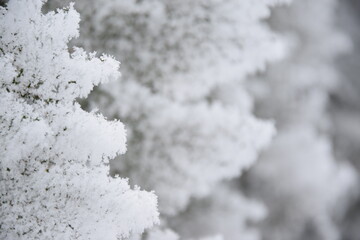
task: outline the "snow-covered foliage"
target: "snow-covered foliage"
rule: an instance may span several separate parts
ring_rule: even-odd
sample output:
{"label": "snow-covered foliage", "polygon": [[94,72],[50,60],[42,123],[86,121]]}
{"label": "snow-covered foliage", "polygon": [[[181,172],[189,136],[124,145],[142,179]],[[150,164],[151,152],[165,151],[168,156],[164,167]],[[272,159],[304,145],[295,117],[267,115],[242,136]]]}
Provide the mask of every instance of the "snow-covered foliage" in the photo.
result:
{"label": "snow-covered foliage", "polygon": [[259,160],[257,165],[253,168],[249,182],[269,207],[269,219],[264,224],[264,236],[268,239],[280,240],[295,239],[339,239],[339,235],[334,219],[340,215],[344,209],[346,196],[354,185],[356,177],[353,168],[343,161],[336,161],[333,153],[332,144],[327,132],[331,122],[326,110],[330,91],[335,88],[339,78],[337,70],[334,65],[335,57],[347,50],[349,45],[348,39],[335,28],[334,15],[336,1],[322,0],[317,1],[303,0],[295,0],[293,4],[288,7],[276,10],[270,21],[275,28],[287,35],[291,44],[291,51],[290,56],[278,63],[271,65],[264,76],[252,85],[253,92],[257,95],[256,111],[260,116],[275,118],[278,134],[272,144]]}
{"label": "snow-covered foliage", "polygon": [[[348,148],[340,148],[335,157],[331,136],[338,133],[358,139],[356,118],[349,118],[340,113],[331,115],[327,113],[329,95],[339,86],[339,73],[334,63],[336,57],[349,50],[349,39],[334,26],[336,0],[77,0],[74,5],[67,0],[11,0],[6,7],[0,7],[0,197],[0,239],[7,239],[222,240],[340,240],[337,222],[343,214],[356,181],[356,173],[341,152]],[[98,51],[112,55],[122,61],[120,82],[119,63],[110,56],[84,52]],[[129,177],[129,182],[155,192],[147,192],[137,187],[131,189],[127,180],[119,177]],[[155,193],[159,198],[160,221]],[[336,119],[336,131],[332,130],[334,115]],[[127,126],[127,133],[118,118]],[[106,117],[97,112],[98,107]],[[58,7],[63,10],[51,11]],[[80,14],[82,21],[79,31]]]}
{"label": "snow-covered foliage", "polygon": [[43,1],[37,0],[11,0],[5,8],[0,7],[0,103],[0,160],[0,192],[1,196],[0,211],[0,239],[120,239],[126,237],[131,233],[141,233],[144,229],[152,226],[158,219],[156,196],[152,193],[130,188],[126,179],[109,177],[107,164],[110,158],[126,151],[124,125],[118,121],[107,121],[101,114],[84,112],[74,100],[78,97],[85,97],[98,84],[118,79],[120,75],[118,71],[119,63],[110,57],[104,55],[98,59],[92,54],[86,54],[81,48],[75,48],[69,53],[67,42],[78,35],[79,14],[73,9],[73,5],[57,12],[41,13]]}
{"label": "snow-covered foliage", "polygon": [[113,170],[129,177],[131,181],[149,189],[154,189],[158,196],[162,213],[172,215],[185,208],[191,197],[200,197],[207,196],[218,181],[238,176],[242,170],[252,165],[258,152],[269,142],[274,131],[271,123],[261,121],[253,117],[251,112],[252,100],[243,87],[244,82],[249,74],[263,70],[266,62],[276,60],[282,57],[285,51],[283,42],[261,21],[270,14],[269,7],[281,1],[224,1],[220,0],[202,1],[164,1],[160,0],[142,1],[87,1],[77,0],[76,5],[84,17],[83,29],[81,41],[86,49],[96,49],[113,54],[124,61],[122,65],[122,73],[124,77],[122,84],[111,84],[101,88],[93,95],[89,104],[105,110],[107,116],[122,119],[129,127],[129,150],[126,155],[113,163]]}

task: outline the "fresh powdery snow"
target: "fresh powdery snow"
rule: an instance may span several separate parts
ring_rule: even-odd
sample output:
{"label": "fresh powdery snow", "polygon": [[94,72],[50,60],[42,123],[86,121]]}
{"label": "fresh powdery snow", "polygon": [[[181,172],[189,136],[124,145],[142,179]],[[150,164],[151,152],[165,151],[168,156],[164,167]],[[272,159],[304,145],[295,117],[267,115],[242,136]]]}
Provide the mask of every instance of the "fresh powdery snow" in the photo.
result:
{"label": "fresh powdery snow", "polygon": [[70,39],[78,36],[79,15],[71,5],[63,10],[42,14],[41,9],[43,2],[36,0],[15,0],[8,3],[7,9],[0,8],[0,52],[1,84],[0,132],[1,159],[0,192],[1,196],[0,213],[0,239],[114,239],[125,238],[131,233],[138,233],[158,222],[157,199],[153,193],[142,191],[137,186],[134,190],[129,187],[127,180],[117,177],[111,179],[108,175],[108,160],[126,151],[126,136],[123,124],[119,121],[107,121],[101,114],[83,111],[75,101],[76,97],[86,97],[95,85],[119,78],[119,62],[108,56],[95,57],[79,48],[70,49],[71,55],[67,46]]}

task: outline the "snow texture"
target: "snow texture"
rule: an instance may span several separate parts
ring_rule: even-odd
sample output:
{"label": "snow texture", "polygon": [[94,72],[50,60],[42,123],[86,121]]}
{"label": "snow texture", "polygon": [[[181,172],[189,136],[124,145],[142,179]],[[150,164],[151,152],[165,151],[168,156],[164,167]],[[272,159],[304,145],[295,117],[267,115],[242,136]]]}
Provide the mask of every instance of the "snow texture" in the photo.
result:
{"label": "snow texture", "polygon": [[41,9],[43,2],[38,0],[15,0],[8,3],[7,8],[0,8],[0,54],[1,82],[0,97],[1,101],[0,116],[1,147],[0,156],[1,160],[0,191],[1,196],[0,213],[0,239],[117,239],[126,237],[131,233],[140,233],[158,221],[157,198],[153,193],[142,191],[137,187],[133,190],[129,187],[127,179],[113,178],[108,177],[108,160],[126,151],[126,136],[123,124],[118,121],[107,121],[101,114],[84,112],[74,100],[78,97],[86,97],[95,85],[120,78],[119,62],[105,55],[99,58],[79,48],[68,50],[67,42],[78,35],[79,14],[74,10],[73,5],[59,11],[42,14]]}

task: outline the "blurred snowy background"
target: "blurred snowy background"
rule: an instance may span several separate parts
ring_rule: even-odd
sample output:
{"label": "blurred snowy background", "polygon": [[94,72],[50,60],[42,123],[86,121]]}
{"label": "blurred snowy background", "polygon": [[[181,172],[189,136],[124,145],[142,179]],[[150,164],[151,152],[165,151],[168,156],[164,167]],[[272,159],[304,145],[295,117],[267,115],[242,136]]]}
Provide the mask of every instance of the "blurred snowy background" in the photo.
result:
{"label": "blurred snowy background", "polygon": [[[353,46],[351,51],[337,59],[337,65],[343,77],[343,82],[337,91],[332,94],[331,99],[330,111],[334,121],[335,130],[333,137],[337,156],[348,158],[359,173],[360,169],[360,76],[360,27],[360,2],[355,0],[338,1],[340,4],[337,13],[338,25],[351,39]],[[360,200],[358,195],[347,210],[344,221],[341,223],[343,236],[342,239],[347,240],[354,240],[359,238],[360,232],[358,227],[360,222]]]}

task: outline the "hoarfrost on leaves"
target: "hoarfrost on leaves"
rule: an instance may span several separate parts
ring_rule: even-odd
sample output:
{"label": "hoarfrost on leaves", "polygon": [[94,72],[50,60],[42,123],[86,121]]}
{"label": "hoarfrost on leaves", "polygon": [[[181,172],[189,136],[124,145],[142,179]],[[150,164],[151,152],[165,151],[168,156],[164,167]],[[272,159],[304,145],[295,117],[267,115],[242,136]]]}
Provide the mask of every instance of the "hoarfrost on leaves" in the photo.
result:
{"label": "hoarfrost on leaves", "polygon": [[140,233],[157,222],[157,200],[154,194],[137,189],[131,190],[126,179],[108,177],[108,160],[126,151],[124,125],[118,121],[108,121],[100,114],[84,112],[74,100],[78,97],[85,97],[98,84],[118,79],[120,75],[118,71],[119,63],[112,58],[104,55],[98,58],[75,47],[70,55],[67,45],[70,39],[78,36],[79,15],[74,9],[72,4],[67,8],[45,14],[40,13],[44,2],[39,0],[15,0],[9,2],[6,8],[0,8],[0,63],[1,73],[0,143],[1,173],[0,178],[1,210],[0,239],[115,239],[127,237],[131,233]]}
{"label": "hoarfrost on leaves", "polygon": [[125,80],[120,84],[114,83],[103,87],[93,94],[91,100],[87,102],[89,106],[104,109],[106,115],[115,118],[120,117],[129,127],[128,140],[131,147],[125,156],[111,163],[114,172],[126,174],[133,182],[149,189],[154,189],[159,197],[159,208],[165,215],[174,215],[186,208],[191,198],[205,197],[219,181],[239,176],[242,170],[249,168],[255,161],[258,151],[266,146],[274,133],[272,123],[257,119],[251,114],[252,98],[243,86],[249,74],[264,70],[266,63],[281,58],[285,52],[283,41],[261,21],[270,15],[269,7],[283,1],[175,1],[152,0],[148,1],[88,1],[78,0],[76,4],[85,19],[81,41],[84,47],[90,50],[99,49],[105,52],[110,52],[124,61],[121,69]]}
{"label": "hoarfrost on leaves", "polygon": [[[334,64],[334,58],[348,49],[349,40],[336,29],[333,21],[336,0],[241,0],[149,0],[145,1],[77,0],[75,6],[80,12],[83,20],[79,39],[78,27],[79,17],[72,4],[66,9],[46,13],[43,0],[11,0],[6,8],[0,8],[0,31],[1,107],[0,111],[1,205],[0,238],[21,239],[45,239],[218,240],[227,239],[258,240],[263,237],[269,240],[308,239],[313,238],[332,240],[340,238],[336,223],[343,209],[335,206],[341,201],[343,207],[356,180],[356,173],[346,160],[335,158],[329,134],[332,120],[327,113],[329,93],[337,87],[339,75]],[[158,222],[157,200],[154,194],[129,187],[126,179],[108,177],[109,159],[112,175],[128,176],[131,182],[157,193],[162,216],[160,225],[141,235],[143,231]],[[81,48],[67,48],[70,42],[89,51],[99,51],[115,55],[122,63],[123,80],[119,82],[118,62],[107,55],[88,54]],[[98,107],[110,119],[120,119],[127,125],[128,153],[123,156],[117,156],[126,151],[124,126],[117,120],[109,121],[95,111],[85,112]],[[66,1],[50,0],[45,7],[63,6]],[[80,107],[75,99],[89,96]],[[288,8],[277,5],[292,2]],[[274,122],[259,119],[253,115],[270,119]],[[257,196],[263,205],[252,198]],[[263,150],[258,162],[256,156]],[[237,179],[246,170],[242,180]],[[276,14],[270,17],[270,9]]]}

